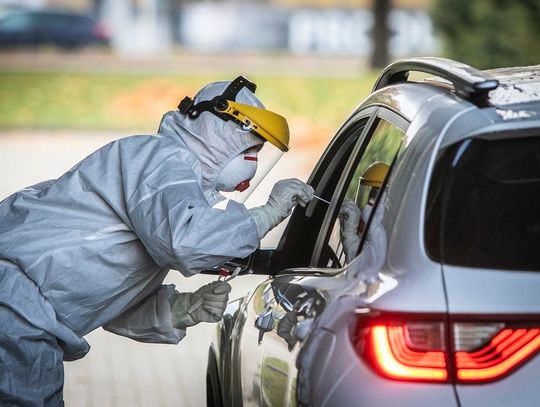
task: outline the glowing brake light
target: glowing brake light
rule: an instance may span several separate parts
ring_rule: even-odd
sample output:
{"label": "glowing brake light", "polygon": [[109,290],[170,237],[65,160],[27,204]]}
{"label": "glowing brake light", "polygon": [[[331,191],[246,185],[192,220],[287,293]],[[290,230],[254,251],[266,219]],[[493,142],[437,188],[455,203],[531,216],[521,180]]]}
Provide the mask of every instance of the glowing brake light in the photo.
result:
{"label": "glowing brake light", "polygon": [[371,337],[373,348],[375,362],[383,374],[396,379],[413,380],[446,381],[448,376],[446,368],[445,354],[441,351],[415,351],[409,347],[406,340],[405,329],[403,326],[383,326],[380,325],[371,327]]}
{"label": "glowing brake light", "polygon": [[480,349],[473,352],[458,351],[455,353],[457,373],[457,379],[463,382],[470,382],[492,380],[500,377],[508,373],[529,357],[536,353],[540,347],[540,329],[505,329],[501,331],[495,336],[484,346]]}
{"label": "glowing brake light", "polygon": [[[381,323],[382,317],[369,321],[364,320],[359,324],[357,349],[379,374],[391,379],[404,381],[443,382],[453,381],[465,384],[472,384],[501,379],[515,370],[523,363],[535,356],[540,350],[540,327],[513,323],[493,322],[443,322],[444,317],[429,316],[423,323],[415,316],[408,321],[409,317],[397,316],[399,322],[393,321]],[[453,346],[448,346],[449,340]]]}

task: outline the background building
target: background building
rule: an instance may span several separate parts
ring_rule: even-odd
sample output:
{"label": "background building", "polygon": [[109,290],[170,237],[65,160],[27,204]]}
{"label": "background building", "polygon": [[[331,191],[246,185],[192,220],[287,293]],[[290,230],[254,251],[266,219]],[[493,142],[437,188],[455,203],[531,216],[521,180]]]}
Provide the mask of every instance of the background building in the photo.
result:
{"label": "background building", "polygon": [[[179,49],[202,52],[269,52],[320,55],[360,56],[368,57],[372,51],[374,24],[371,0],[331,0],[215,1],[151,0],[30,0],[9,1],[2,0],[0,4],[18,6],[67,8],[95,14],[105,22],[111,34],[113,50],[122,54],[163,54]],[[394,1],[387,21],[390,33],[389,48],[390,55],[394,57],[423,54],[438,54],[440,47],[434,35],[431,20],[427,9],[430,2],[424,0]]]}

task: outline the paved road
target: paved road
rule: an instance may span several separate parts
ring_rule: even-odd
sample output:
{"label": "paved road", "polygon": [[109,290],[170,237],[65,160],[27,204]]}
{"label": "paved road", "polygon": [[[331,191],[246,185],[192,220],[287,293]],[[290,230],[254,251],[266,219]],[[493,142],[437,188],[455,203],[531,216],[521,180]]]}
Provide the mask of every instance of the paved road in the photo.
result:
{"label": "paved road", "polygon": [[[64,394],[67,406],[185,406],[199,407],[205,404],[205,368],[209,339],[214,326],[210,324],[201,324],[190,329],[187,336],[178,346],[141,344],[97,329],[86,337],[92,348],[89,354],[82,360],[65,364],[66,376]],[[40,181],[57,177],[98,147],[125,135],[113,133],[85,134],[68,131],[0,131],[0,172],[2,179],[0,186],[0,200],[16,190]],[[273,179],[295,176],[305,179],[315,157],[312,149],[309,153],[298,151],[289,153],[273,172]],[[183,291],[192,291],[215,278],[208,276],[197,276],[187,279],[172,270],[165,282],[176,284]],[[264,280],[263,276],[245,276],[232,281],[231,300],[238,297]],[[263,202],[272,182],[268,182],[260,197],[255,197],[255,201]]]}

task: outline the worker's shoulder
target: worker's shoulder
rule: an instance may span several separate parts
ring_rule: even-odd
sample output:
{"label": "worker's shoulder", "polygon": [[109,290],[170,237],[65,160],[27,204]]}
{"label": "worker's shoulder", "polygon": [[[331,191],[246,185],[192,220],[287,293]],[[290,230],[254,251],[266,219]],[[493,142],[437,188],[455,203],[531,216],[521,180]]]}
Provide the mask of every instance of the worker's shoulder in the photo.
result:
{"label": "worker's shoulder", "polygon": [[149,164],[151,162],[159,163],[174,162],[176,166],[184,163],[187,167],[192,167],[197,160],[194,154],[182,144],[167,136],[159,134],[149,135],[136,135],[123,138],[115,141],[119,151],[123,159],[136,162],[145,162]]}
{"label": "worker's shoulder", "polygon": [[170,138],[157,133],[158,134],[146,135],[134,135],[116,140],[113,144],[117,144],[122,151],[129,151],[135,154],[143,154],[151,151],[155,154],[159,154],[160,150],[164,154],[168,155],[173,151],[187,151],[183,145]]}
{"label": "worker's shoulder", "polygon": [[160,134],[142,134],[140,135],[132,135],[115,140],[113,143],[116,143],[124,147],[129,146],[136,146],[138,147],[146,145],[152,146],[158,144],[170,143],[171,141],[164,137],[161,137]]}

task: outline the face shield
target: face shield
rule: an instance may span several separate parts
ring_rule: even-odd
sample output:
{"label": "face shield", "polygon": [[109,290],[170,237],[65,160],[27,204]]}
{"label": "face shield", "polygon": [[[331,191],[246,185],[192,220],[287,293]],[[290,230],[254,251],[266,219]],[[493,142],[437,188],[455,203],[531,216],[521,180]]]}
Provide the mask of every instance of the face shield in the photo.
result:
{"label": "face shield", "polygon": [[263,143],[240,153],[238,156],[232,158],[230,162],[226,164],[218,178],[216,188],[227,198],[240,202],[244,202],[274,166],[282,155],[289,149],[289,129],[285,118],[268,110],[250,105],[236,102],[236,97],[239,91],[244,87],[255,93],[256,84],[241,76],[232,81],[221,95],[195,104],[191,98],[187,97],[182,100],[179,106],[179,111],[191,119],[197,119],[203,111],[207,111],[225,121],[231,121],[238,125],[240,131],[236,132],[240,138],[243,132],[250,132],[259,138]]}
{"label": "face shield", "polygon": [[227,191],[221,190],[221,194],[228,199],[231,199],[241,203],[245,202],[246,200],[280,159],[284,152],[275,147],[274,145],[266,141],[262,146],[261,150],[257,152],[256,157],[257,158],[256,165],[256,169],[254,174],[247,184],[247,186],[244,190],[236,189],[232,191]]}
{"label": "face shield", "polygon": [[375,162],[368,167],[359,179],[359,181],[355,196],[355,202],[361,210],[361,221],[359,224],[359,232],[363,233],[365,226],[366,226],[375,203],[377,196],[389,170],[389,166],[387,164],[380,162]]}

